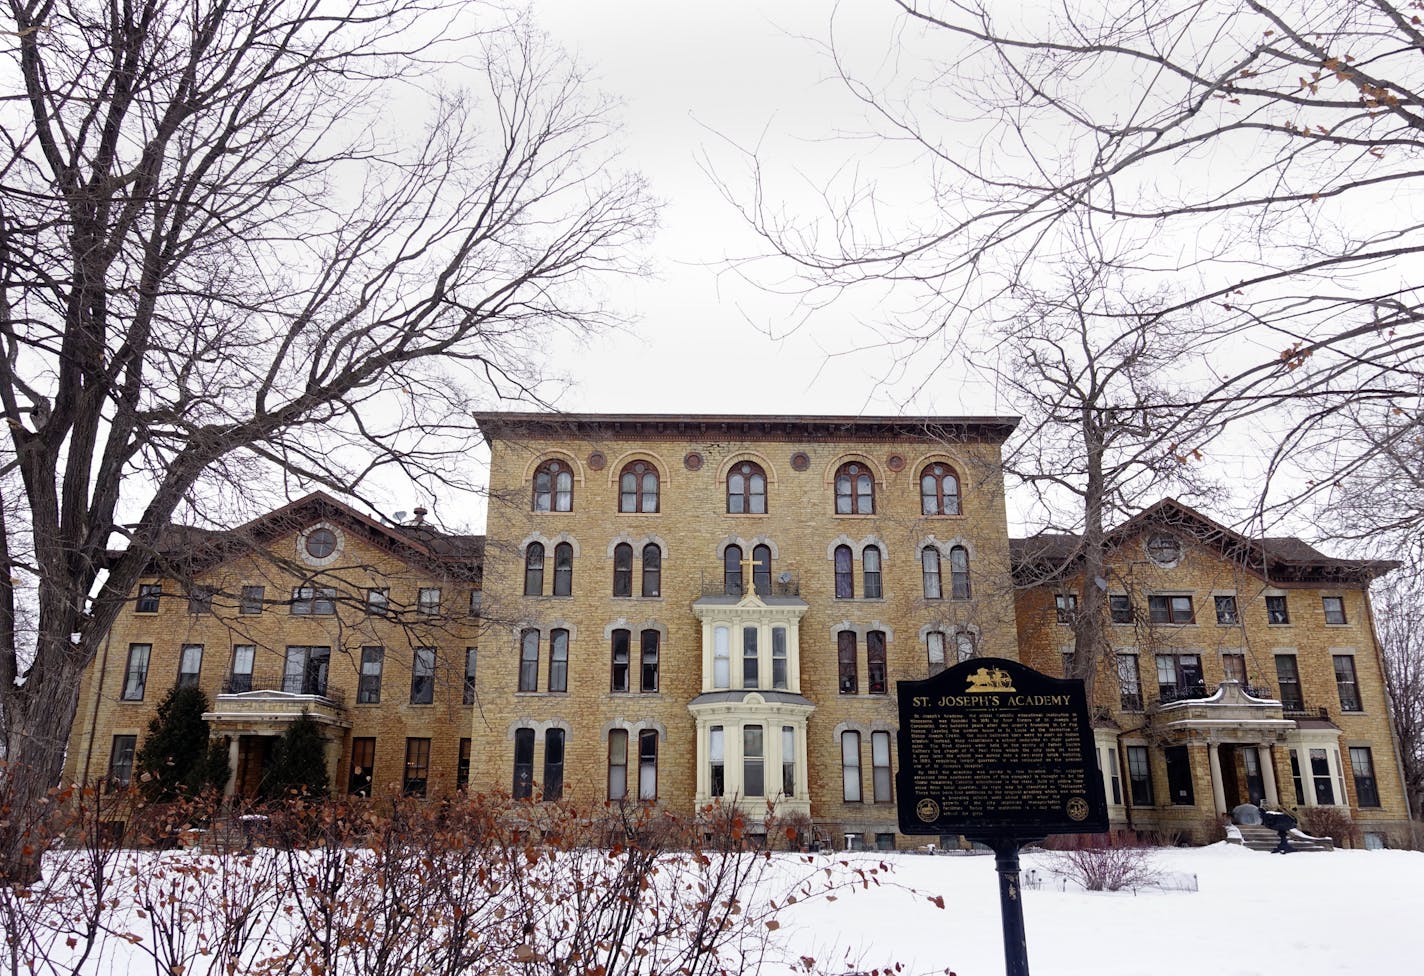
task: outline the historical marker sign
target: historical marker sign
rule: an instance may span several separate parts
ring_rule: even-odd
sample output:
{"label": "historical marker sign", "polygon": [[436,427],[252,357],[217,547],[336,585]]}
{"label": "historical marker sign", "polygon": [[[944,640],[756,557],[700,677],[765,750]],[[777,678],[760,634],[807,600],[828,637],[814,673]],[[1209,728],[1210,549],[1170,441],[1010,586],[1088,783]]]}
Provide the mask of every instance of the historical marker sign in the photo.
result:
{"label": "historical marker sign", "polygon": [[1105,799],[1082,681],[1052,678],[1011,660],[975,657],[924,681],[898,683],[899,717],[898,816],[901,831],[908,834],[962,834],[976,838],[1036,838],[1055,833],[1106,832],[1108,824]]}

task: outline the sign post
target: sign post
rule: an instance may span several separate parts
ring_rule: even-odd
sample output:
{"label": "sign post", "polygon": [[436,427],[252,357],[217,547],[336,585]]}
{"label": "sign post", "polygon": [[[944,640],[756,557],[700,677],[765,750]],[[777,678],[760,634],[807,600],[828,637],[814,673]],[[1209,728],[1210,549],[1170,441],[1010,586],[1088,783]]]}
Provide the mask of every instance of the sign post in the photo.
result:
{"label": "sign post", "polygon": [[1106,803],[1082,681],[1051,678],[1012,660],[974,657],[924,681],[898,682],[899,724],[898,820],[901,832],[909,834],[961,834],[996,851],[1007,976],[1029,976],[1019,874],[1019,851],[1022,845],[1058,833],[1099,833],[1107,831]]}

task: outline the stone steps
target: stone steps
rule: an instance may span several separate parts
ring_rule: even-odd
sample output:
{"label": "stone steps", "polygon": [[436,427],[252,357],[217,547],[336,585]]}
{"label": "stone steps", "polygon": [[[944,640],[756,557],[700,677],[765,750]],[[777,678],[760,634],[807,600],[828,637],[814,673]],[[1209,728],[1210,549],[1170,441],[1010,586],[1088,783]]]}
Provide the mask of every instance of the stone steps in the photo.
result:
{"label": "stone steps", "polygon": [[[1240,838],[1228,837],[1229,842],[1240,844],[1251,850],[1265,852],[1274,850],[1280,840],[1276,831],[1260,825],[1236,825],[1234,829],[1239,832]],[[1290,833],[1289,845],[1293,852],[1327,852],[1335,850],[1331,838],[1318,838],[1310,837],[1297,830]]]}

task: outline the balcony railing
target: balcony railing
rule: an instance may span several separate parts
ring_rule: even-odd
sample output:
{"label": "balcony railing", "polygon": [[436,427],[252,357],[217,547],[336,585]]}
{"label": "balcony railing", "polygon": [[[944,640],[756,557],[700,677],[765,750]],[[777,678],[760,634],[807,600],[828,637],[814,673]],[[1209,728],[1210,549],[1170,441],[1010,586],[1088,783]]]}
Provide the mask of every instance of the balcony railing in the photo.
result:
{"label": "balcony railing", "polygon": [[[759,597],[799,597],[799,578],[793,573],[783,571],[773,573],[769,579],[764,576],[757,577],[754,586],[756,593]],[[746,592],[745,584],[736,577],[726,578],[720,570],[713,573],[704,573],[702,577],[701,593],[702,597],[728,596],[741,598]]]}
{"label": "balcony railing", "polygon": [[345,695],[342,690],[329,688],[326,674],[313,672],[290,674],[279,671],[258,671],[253,673],[229,674],[222,683],[220,694],[238,694],[258,691],[276,691],[297,695],[306,695],[318,698],[336,706],[345,706]]}

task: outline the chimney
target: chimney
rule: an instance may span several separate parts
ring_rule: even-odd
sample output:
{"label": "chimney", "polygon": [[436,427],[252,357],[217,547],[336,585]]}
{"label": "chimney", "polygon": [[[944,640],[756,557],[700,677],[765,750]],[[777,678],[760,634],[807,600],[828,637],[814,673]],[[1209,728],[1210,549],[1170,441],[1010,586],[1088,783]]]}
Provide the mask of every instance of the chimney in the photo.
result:
{"label": "chimney", "polygon": [[425,516],[428,514],[428,510],[422,506],[418,506],[413,509],[414,519],[414,525],[419,526],[424,525]]}

